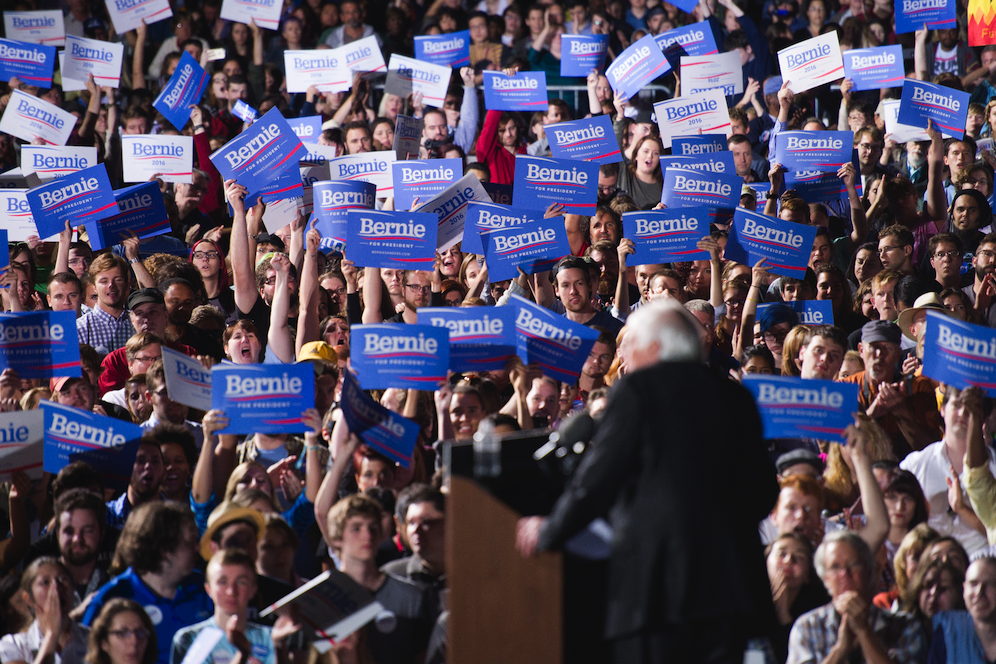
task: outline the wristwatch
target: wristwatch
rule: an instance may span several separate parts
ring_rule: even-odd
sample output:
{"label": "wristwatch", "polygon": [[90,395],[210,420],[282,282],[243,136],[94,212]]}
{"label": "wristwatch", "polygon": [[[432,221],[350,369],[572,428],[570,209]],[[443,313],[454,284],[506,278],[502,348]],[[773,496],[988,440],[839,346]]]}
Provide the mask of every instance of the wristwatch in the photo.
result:
{"label": "wristwatch", "polygon": [[140,258],[136,257],[128,259],[129,264],[135,264],[140,262]]}
{"label": "wristwatch", "polygon": [[766,192],[765,197],[769,200],[778,198],[778,194],[770,190]]}

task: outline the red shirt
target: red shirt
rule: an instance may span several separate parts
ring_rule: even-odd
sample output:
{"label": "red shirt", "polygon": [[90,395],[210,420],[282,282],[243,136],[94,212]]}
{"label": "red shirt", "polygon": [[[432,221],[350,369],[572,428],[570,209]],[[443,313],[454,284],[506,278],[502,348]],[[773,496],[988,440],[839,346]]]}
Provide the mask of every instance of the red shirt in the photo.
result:
{"label": "red shirt", "polygon": [[[108,354],[101,363],[102,371],[99,380],[99,393],[101,397],[107,392],[124,387],[125,383],[130,376],[125,348],[121,347]],[[193,357],[197,354],[193,347],[168,341],[164,344],[169,348]]]}
{"label": "red shirt", "polygon": [[[489,167],[492,182],[500,184],[510,185],[514,184],[515,156],[503,147],[497,139],[499,124],[502,115],[501,111],[488,110],[486,114],[482,129],[476,144],[476,155],[478,161],[484,163]],[[517,154],[526,154],[526,148],[520,144],[517,150]]]}

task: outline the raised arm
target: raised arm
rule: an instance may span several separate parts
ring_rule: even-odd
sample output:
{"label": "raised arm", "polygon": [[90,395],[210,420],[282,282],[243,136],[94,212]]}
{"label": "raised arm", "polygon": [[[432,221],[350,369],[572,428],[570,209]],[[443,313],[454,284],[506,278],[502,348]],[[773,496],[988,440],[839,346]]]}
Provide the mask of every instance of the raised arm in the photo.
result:
{"label": "raised arm", "polygon": [[68,261],[68,255],[71,243],[72,233],[72,229],[69,221],[67,220],[63,231],[59,233],[58,247],[54,270],[53,274],[58,274],[70,272]]}
{"label": "raised arm", "polygon": [[130,236],[122,238],[122,242],[125,252],[125,256],[129,263],[135,275],[137,283],[143,288],[156,288],[157,284],[146,268],[143,262],[139,259],[140,241],[137,235],[133,231],[127,230]]}
{"label": "raised arm", "polygon": [[362,293],[364,307],[362,319],[363,324],[378,323],[383,322],[381,311],[381,307],[383,294],[383,284],[380,269],[367,267],[364,271],[364,283]]}
{"label": "raised arm", "polygon": [[192,500],[202,505],[209,501],[213,491],[214,481],[214,459],[218,440],[217,431],[227,426],[229,421],[222,410],[212,409],[207,412],[202,420],[203,442],[192,478],[191,494]]}
{"label": "raised arm", "polygon": [[146,89],[145,77],[144,56],[147,28],[143,19],[141,23],[135,30],[136,37],[132,62],[132,89]]}
{"label": "raised arm", "polygon": [[860,246],[868,235],[868,226],[866,213],[856,189],[857,172],[853,164],[849,162],[841,167],[838,172],[838,177],[844,181],[851,209],[852,229],[848,254],[852,248]]}
{"label": "raised arm", "polygon": [[288,364],[294,362],[294,343],[291,336],[288,316],[289,312],[291,296],[289,287],[290,261],[288,257],[281,253],[275,253],[272,258],[270,264],[275,272],[274,296],[272,300],[268,338],[268,351],[272,351],[281,362]]}
{"label": "raised arm", "polygon": [[846,431],[847,443],[854,466],[863,507],[867,523],[857,532],[873,551],[878,551],[889,534],[890,522],[882,491],[872,471],[872,461],[868,454],[868,441],[869,429],[879,427],[874,421],[868,418],[855,417],[854,423]]}
{"label": "raised arm", "polygon": [[308,231],[306,238],[306,250],[303,265],[300,272],[299,311],[297,326],[296,350],[299,354],[301,346],[310,341],[319,340],[318,289],[318,274],[317,259],[321,238],[319,232],[313,228]]}
{"label": "raised arm", "polygon": [[259,295],[255,279],[254,258],[250,251],[245,204],[246,188],[229,179],[225,184],[225,195],[233,210],[233,221],[230,242],[230,254],[235,290],[235,303],[242,314],[248,314],[253,308]]}
{"label": "raised arm", "polygon": [[615,307],[620,316],[623,320],[630,313],[629,290],[629,285],[627,277],[627,256],[635,253],[635,248],[631,239],[627,238],[623,238],[617,248],[617,254],[619,265],[619,269],[615,291]]}
{"label": "raised arm", "polygon": [[938,233],[945,231],[947,216],[947,200],[943,182],[943,172],[944,144],[940,131],[933,127],[932,121],[928,119],[928,126],[926,130],[931,140],[928,152],[928,179],[926,209],[927,213],[934,221],[935,227]]}
{"label": "raised arm", "polygon": [[88,74],[85,84],[89,94],[87,109],[84,118],[77,131],[77,135],[81,140],[86,141],[92,140],[94,127],[99,116],[101,105],[101,90],[94,80],[92,74]]}
{"label": "raised arm", "polygon": [[720,248],[718,243],[709,236],[704,236],[697,244],[697,248],[703,251],[708,251],[710,258],[711,277],[710,286],[710,303],[715,307],[720,306],[723,302],[722,274],[723,268],[719,256]]}
{"label": "raised arm", "polygon": [[304,421],[311,429],[304,434],[305,444],[305,496],[313,505],[317,499],[324,473],[324,466],[321,460],[321,452],[328,449],[321,437],[322,425],[322,417],[314,407],[305,411],[302,415]]}
{"label": "raised arm", "polygon": [[738,360],[742,355],[743,349],[753,341],[753,329],[758,305],[763,299],[763,292],[768,278],[768,269],[764,264],[766,259],[761,258],[752,268],[752,281],[745,301],[740,323],[733,339],[733,357]]}
{"label": "raised arm", "polygon": [[359,442],[358,438],[351,434],[344,418],[340,416],[334,426],[331,438],[331,448],[333,456],[333,462],[331,468],[322,481],[314,500],[314,506],[316,521],[324,537],[327,541],[327,516],[333,505],[337,502],[339,486],[352,456]]}

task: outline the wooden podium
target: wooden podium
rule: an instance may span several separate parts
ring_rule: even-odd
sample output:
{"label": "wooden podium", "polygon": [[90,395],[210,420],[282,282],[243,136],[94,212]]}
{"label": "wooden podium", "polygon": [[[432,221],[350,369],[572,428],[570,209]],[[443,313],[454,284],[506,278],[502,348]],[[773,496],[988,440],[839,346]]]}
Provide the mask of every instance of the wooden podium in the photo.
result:
{"label": "wooden podium", "polygon": [[[458,462],[447,466],[449,492],[446,515],[446,552],[448,563],[447,583],[449,591],[448,660],[449,664],[560,664],[563,659],[562,629],[563,625],[563,569],[561,553],[544,553],[525,560],[515,548],[515,530],[520,514],[499,497],[503,489],[486,481],[476,482],[465,463],[461,473]],[[502,470],[504,476],[519,472],[513,465]]]}

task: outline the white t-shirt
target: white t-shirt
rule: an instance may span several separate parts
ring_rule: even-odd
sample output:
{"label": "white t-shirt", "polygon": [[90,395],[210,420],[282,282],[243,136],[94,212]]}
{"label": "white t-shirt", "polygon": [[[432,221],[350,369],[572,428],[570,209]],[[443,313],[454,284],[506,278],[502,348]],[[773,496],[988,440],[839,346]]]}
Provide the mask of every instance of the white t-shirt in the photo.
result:
{"label": "white t-shirt", "polygon": [[939,43],[935,51],[934,70],[934,76],[946,73],[957,73],[957,47],[949,51],[945,50]]}
{"label": "white t-shirt", "polygon": [[[22,661],[32,664],[42,644],[42,636],[38,621],[34,620],[26,632],[8,634],[0,638],[0,663],[5,664],[9,662]],[[71,627],[71,634],[70,639],[60,653],[56,653],[54,657],[54,664],[84,664],[88,645],[88,631],[78,623],[74,622]]]}

